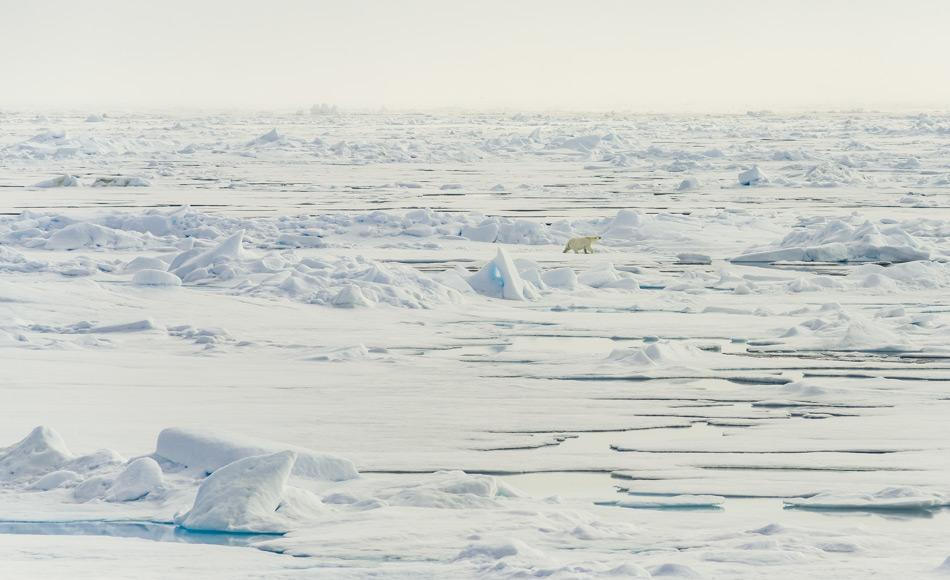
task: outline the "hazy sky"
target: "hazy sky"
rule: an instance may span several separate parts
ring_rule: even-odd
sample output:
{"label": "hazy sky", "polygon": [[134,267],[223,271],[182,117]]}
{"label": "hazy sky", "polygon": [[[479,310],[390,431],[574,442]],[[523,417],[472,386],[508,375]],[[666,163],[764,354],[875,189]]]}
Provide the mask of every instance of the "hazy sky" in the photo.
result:
{"label": "hazy sky", "polygon": [[323,101],[345,107],[425,108],[438,107],[548,109],[744,110],[754,108],[853,107],[948,107],[950,103],[950,1],[946,0],[537,0],[184,0],[0,0],[0,105],[24,107],[150,107],[159,106],[295,108]]}

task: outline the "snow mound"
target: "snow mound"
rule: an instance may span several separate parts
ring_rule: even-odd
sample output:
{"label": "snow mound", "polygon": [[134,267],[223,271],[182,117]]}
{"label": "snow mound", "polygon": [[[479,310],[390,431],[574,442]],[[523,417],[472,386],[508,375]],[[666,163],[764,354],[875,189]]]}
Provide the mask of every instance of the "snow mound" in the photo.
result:
{"label": "snow mound", "polygon": [[565,290],[574,290],[578,284],[578,278],[573,269],[565,267],[561,268],[557,268],[545,271],[542,275],[542,280],[548,286]]}
{"label": "snow mound", "polygon": [[812,261],[873,261],[904,262],[930,259],[931,251],[916,238],[898,225],[890,224],[877,224],[867,221],[856,225],[840,219],[827,220],[819,219],[803,228],[796,229],[776,244],[733,258],[734,262]]}
{"label": "snow mound", "polygon": [[270,454],[286,450],[294,451],[293,472],[295,476],[332,481],[341,481],[355,478],[360,475],[350,460],[327,454],[318,453],[304,448],[237,435],[224,434],[202,430],[178,428],[166,428],[159,433],[155,455],[191,470],[211,473],[225,465],[246,457]]}
{"label": "snow mound", "polygon": [[707,265],[711,264],[711,257],[707,255],[698,253],[679,253],[677,257],[678,262],[682,264],[701,265]]}
{"label": "snow mound", "polygon": [[646,219],[640,212],[632,210],[619,210],[615,217],[609,222],[602,238],[639,239],[640,237],[639,231],[645,224]]}
{"label": "snow mound", "polygon": [[764,185],[769,183],[769,179],[761,169],[757,166],[753,166],[753,167],[738,174],[738,183],[743,186],[749,186]]}
{"label": "snow mound", "polygon": [[789,350],[812,351],[903,352],[913,349],[905,337],[892,329],[883,320],[873,320],[854,313],[849,314],[836,308],[830,310],[826,317],[810,319],[789,329],[778,339],[762,347],[749,344],[759,351],[785,351]]}
{"label": "snow mound", "polygon": [[59,176],[39,182],[33,185],[33,187],[40,188],[76,187],[80,185],[79,179],[73,175],[64,174]]}
{"label": "snow mound", "polygon": [[592,134],[555,141],[548,146],[553,149],[565,149],[582,153],[589,153],[596,149],[602,140],[602,136]]}
{"label": "snow mound", "polygon": [[[267,296],[281,296],[311,304],[348,308],[385,304],[396,307],[411,308],[431,308],[439,304],[456,303],[462,300],[459,291],[443,283],[444,278],[430,277],[413,268],[397,264],[381,263],[361,257],[340,257],[331,259],[299,258],[293,254],[244,262],[242,267],[232,270],[242,275],[248,271],[263,271],[267,277],[254,276],[233,290],[240,293]],[[467,289],[467,284],[459,280]]]}
{"label": "snow mound", "polygon": [[475,543],[466,547],[458,554],[457,559],[461,560],[468,559],[478,559],[499,560],[519,556],[534,561],[544,562],[546,555],[541,551],[530,546],[523,541],[515,538],[508,538]]}
{"label": "snow mound", "polygon": [[465,238],[472,241],[486,242],[491,243],[497,240],[499,232],[499,224],[490,221],[476,226],[463,226],[461,230],[460,235]]}
{"label": "snow mound", "polygon": [[113,483],[113,479],[104,475],[96,475],[85,480],[74,488],[72,493],[73,499],[79,502],[86,502],[102,498],[109,490]]}
{"label": "snow mound", "polygon": [[76,472],[68,470],[58,470],[49,473],[30,485],[30,489],[41,491],[47,491],[80,482],[81,478]]}
{"label": "snow mound", "polygon": [[52,233],[45,242],[45,249],[57,251],[66,251],[87,248],[130,249],[141,247],[141,241],[135,236],[131,235],[126,232],[91,223],[81,222],[68,225]]}
{"label": "snow mound", "polygon": [[49,265],[44,262],[29,260],[23,255],[15,250],[6,246],[0,245],[0,271],[7,272],[36,272],[48,270]]}
{"label": "snow mound", "polygon": [[916,488],[899,486],[901,487],[888,487],[873,493],[841,493],[825,492],[806,498],[792,498],[783,500],[786,506],[802,508],[831,510],[836,509],[895,510],[928,510],[950,505],[950,500],[942,494],[926,491]]}
{"label": "snow mound", "polygon": [[131,462],[115,479],[105,496],[106,501],[115,502],[135,501],[145,497],[160,495],[163,490],[163,476],[161,468],[155,460],[149,457],[142,457]]}
{"label": "snow mound", "polygon": [[104,334],[113,333],[144,332],[158,330],[164,331],[165,327],[154,320],[149,318],[131,322],[108,325],[92,326],[86,323],[75,332],[84,333],[97,333]]}
{"label": "snow mound", "polygon": [[677,578],[698,579],[703,577],[691,567],[685,565],[673,563],[666,563],[661,565],[655,566],[648,570],[653,577],[662,578],[670,577]]}
{"label": "snow mound", "polygon": [[283,139],[283,137],[275,127],[266,133],[252,140],[248,144],[248,146],[252,146],[265,145],[271,143],[277,142]]}
{"label": "snow mound", "polygon": [[464,509],[498,507],[497,498],[521,497],[523,494],[508,484],[493,476],[470,474],[460,471],[444,471],[432,474],[432,480],[421,484],[413,484],[400,488],[389,494],[383,494],[382,498],[390,505],[397,506],[449,509]]}
{"label": "snow mound", "polygon": [[595,288],[615,288],[633,290],[639,289],[639,284],[629,273],[617,271],[612,263],[607,262],[595,266],[588,270],[581,273],[577,276],[577,281],[582,284]]}
{"label": "snow mound", "polygon": [[689,344],[673,342],[657,342],[641,347],[622,349],[615,349],[608,356],[606,360],[644,369],[655,368],[691,368],[697,365],[706,366],[704,361],[708,361],[711,355]]}
{"label": "snow mound", "polygon": [[175,517],[175,523],[185,528],[196,530],[217,531],[279,533],[286,531],[286,522],[276,514],[281,502],[284,489],[295,463],[296,455],[291,451],[281,451],[273,454],[250,456],[230,463],[214,472],[201,483],[192,509]]}
{"label": "snow mound", "polygon": [[701,182],[695,177],[687,177],[680,182],[677,188],[677,191],[686,191],[698,189],[701,187]]}
{"label": "snow mound", "polygon": [[340,290],[331,300],[330,304],[336,307],[346,308],[367,307],[374,305],[362,292],[359,286],[352,284],[346,284]]}
{"label": "snow mound", "polygon": [[535,298],[535,293],[533,289],[527,286],[509,255],[503,248],[499,248],[496,257],[477,272],[468,278],[468,282],[475,292],[489,297],[523,301]]}
{"label": "snow mound", "polygon": [[[700,243],[704,244],[708,243],[705,239],[709,232],[703,232],[702,228],[709,225],[709,218],[699,221],[688,216],[665,213],[650,215],[633,210],[619,210],[615,216],[604,224],[604,220],[574,222],[569,225],[570,236],[581,235],[590,235],[599,231],[604,246],[641,246],[672,242],[679,250],[689,243],[693,247]],[[734,221],[734,216],[723,215],[714,217],[715,221]]]}
{"label": "snow mound", "polygon": [[59,469],[74,457],[58,433],[52,429],[44,426],[38,426],[32,430],[30,434],[20,441],[9,447],[0,449],[0,481],[15,481],[46,474]]}
{"label": "snow mound", "polygon": [[149,181],[140,177],[118,176],[112,176],[108,177],[102,177],[96,178],[91,187],[147,187],[151,185]]}
{"label": "snow mound", "polygon": [[216,279],[227,280],[235,277],[237,273],[236,266],[244,257],[242,246],[244,231],[239,231],[224,240],[215,247],[205,251],[192,249],[184,252],[175,257],[169,266],[169,271],[186,283],[210,279]]}
{"label": "snow mound", "polygon": [[358,345],[346,347],[338,347],[325,350],[307,358],[307,360],[322,362],[336,362],[358,360],[369,358],[371,354],[369,349],[363,343]]}
{"label": "snow mound", "polygon": [[846,185],[863,184],[867,182],[867,178],[848,166],[835,162],[825,162],[814,166],[807,171],[804,175],[804,179],[809,185],[817,187],[834,187],[842,185]]}
{"label": "snow mound", "polygon": [[182,282],[180,278],[172,273],[160,270],[152,269],[143,269],[136,272],[131,280],[133,284],[141,286],[181,286]]}
{"label": "snow mound", "polygon": [[143,270],[154,270],[165,271],[167,265],[165,262],[158,258],[143,256],[139,256],[128,262],[123,269],[126,273],[134,273]]}
{"label": "snow mound", "polygon": [[876,264],[865,264],[856,268],[848,275],[848,279],[854,279],[861,287],[872,287],[871,281],[878,281],[882,278],[890,280],[899,288],[912,289],[936,289],[950,287],[950,264],[926,261],[915,261],[895,264],[886,267]]}

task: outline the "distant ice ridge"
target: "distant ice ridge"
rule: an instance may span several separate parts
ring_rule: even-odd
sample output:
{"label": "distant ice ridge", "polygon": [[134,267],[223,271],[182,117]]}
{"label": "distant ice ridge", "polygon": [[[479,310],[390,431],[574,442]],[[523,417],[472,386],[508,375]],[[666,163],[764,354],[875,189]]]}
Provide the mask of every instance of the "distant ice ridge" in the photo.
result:
{"label": "distant ice ridge", "polygon": [[810,168],[804,173],[804,180],[810,185],[818,187],[834,187],[844,185],[866,184],[871,180],[856,170],[843,164],[831,161],[821,163]]}
{"label": "distant ice ridge", "polygon": [[[278,296],[309,303],[339,307],[367,307],[379,304],[413,308],[431,308],[437,304],[459,303],[465,293],[512,300],[531,300],[546,292],[575,290],[578,286],[635,291],[639,286],[632,273],[616,270],[610,262],[597,260],[578,274],[564,267],[545,271],[534,261],[512,258],[504,248],[494,248],[495,256],[475,275],[460,269],[429,275],[409,266],[356,257],[317,254],[305,256],[283,246],[290,240],[306,249],[323,247],[331,230],[358,236],[365,232],[366,216],[349,217],[332,215],[294,219],[246,220],[201,214],[185,208],[170,212],[149,211],[143,214],[112,214],[84,220],[61,216],[25,213],[0,222],[0,240],[23,247],[62,252],[81,250],[153,250],[159,255],[138,256],[127,262],[77,258],[75,263],[53,264],[30,260],[16,250],[1,245],[0,270],[15,272],[55,271],[74,276],[102,273],[131,276],[131,283],[145,287],[167,287],[216,284],[233,293],[261,296]],[[445,220],[448,215],[419,211],[408,217],[376,213],[369,216],[376,224],[397,224],[395,235],[418,236],[423,225],[430,236],[436,233],[424,220]],[[640,226],[651,223],[633,212],[622,213],[605,223],[610,237],[634,235]],[[530,233],[554,237],[535,222],[512,222],[512,230],[521,241]],[[449,227],[460,229],[464,215]],[[257,247],[271,250],[263,255],[252,250]],[[502,229],[495,222],[492,236]]]}
{"label": "distant ice ridge", "polygon": [[895,223],[883,220],[876,223],[851,217],[840,219],[817,218],[813,220],[807,220],[777,243],[757,249],[734,258],[733,262],[818,261],[837,262],[864,261],[905,262],[930,259],[933,250],[928,244],[918,239],[915,234],[928,236],[934,224],[919,220],[902,223]]}
{"label": "distant ice ridge", "polygon": [[[230,125],[220,113],[189,117],[124,114],[119,123],[104,115],[11,115],[13,122],[35,134],[13,132],[17,141],[0,146],[0,159],[19,162],[92,160],[103,165],[130,158],[158,161],[146,178],[185,173],[176,161],[200,159],[203,154],[236,157],[256,157],[266,160],[364,165],[402,163],[476,162],[485,160],[576,161],[602,168],[641,166],[672,173],[698,173],[703,182],[786,187],[828,187],[870,183],[869,174],[895,183],[933,167],[933,159],[911,149],[910,141],[894,146],[899,154],[889,155],[890,144],[880,139],[896,136],[941,136],[950,134],[946,115],[913,116],[861,115],[847,121],[848,138],[840,148],[854,152],[849,159],[824,157],[814,141],[835,134],[827,118],[800,119],[780,116],[737,118],[668,117],[643,115],[493,115],[347,113],[330,104],[316,104],[295,114],[232,116]],[[675,143],[670,135],[685,133],[705,144],[699,149]],[[767,141],[781,145],[779,149],[737,143],[744,141]],[[740,179],[738,174],[755,167],[759,172]],[[388,131],[374,132],[371,127],[388,127]]]}
{"label": "distant ice ridge", "polygon": [[118,212],[78,217],[71,215],[27,211],[15,216],[0,216],[0,242],[10,245],[57,250],[93,249],[170,249],[190,244],[203,245],[244,231],[243,243],[250,247],[264,249],[325,248],[344,235],[362,239],[403,237],[403,244],[411,240],[466,240],[489,243],[541,245],[562,245],[571,237],[597,235],[603,236],[601,249],[613,246],[646,246],[679,243],[699,244],[713,227],[728,231],[737,229],[770,228],[765,222],[735,211],[717,211],[701,217],[664,213],[649,215],[630,210],[620,210],[612,217],[596,219],[560,220],[547,224],[534,220],[486,216],[475,213],[453,213],[419,209],[402,213],[377,211],[359,214],[340,213],[259,218],[241,218],[202,212],[184,206],[173,210],[151,209],[140,213]]}
{"label": "distant ice ridge", "polygon": [[[77,135],[73,135],[62,129],[46,129],[27,139],[19,142],[0,147],[0,159],[17,160],[62,160],[77,157],[115,157],[132,153],[142,153],[144,141],[123,135],[104,135],[96,128],[90,128]],[[158,140],[151,146],[146,146],[144,151],[161,146]]]}
{"label": "distant ice ridge", "polygon": [[283,216],[275,218],[244,219],[199,212],[186,206],[175,210],[148,210],[142,213],[117,213],[78,218],[56,214],[29,212],[0,218],[0,238],[6,244],[39,247],[60,230],[73,226],[73,230],[96,231],[95,236],[77,237],[75,247],[52,247],[48,249],[104,248],[113,249],[129,246],[163,248],[182,242],[182,238],[198,240],[215,240],[241,231],[245,231],[245,242],[260,248],[318,248],[327,245],[327,237],[351,234],[360,237],[408,236],[414,238],[439,237],[464,238],[476,241],[518,244],[561,244],[575,233],[567,221],[549,227],[534,221],[503,218],[489,218],[473,214],[440,213],[427,210],[415,210],[404,213],[371,212],[364,214],[326,214],[314,216]]}

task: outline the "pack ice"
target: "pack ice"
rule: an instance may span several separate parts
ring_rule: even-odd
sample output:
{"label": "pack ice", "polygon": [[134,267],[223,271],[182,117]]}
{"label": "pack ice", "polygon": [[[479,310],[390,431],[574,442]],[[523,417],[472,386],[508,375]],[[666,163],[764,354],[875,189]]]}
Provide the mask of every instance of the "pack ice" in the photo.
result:
{"label": "pack ice", "polygon": [[[294,112],[0,111],[0,553],[4,573],[12,577],[69,577],[626,578],[925,578],[946,572],[947,481],[950,240],[948,144],[950,119],[944,112],[899,114],[871,111],[697,115],[353,110],[308,100]],[[569,238],[599,236],[595,255],[561,253]]]}

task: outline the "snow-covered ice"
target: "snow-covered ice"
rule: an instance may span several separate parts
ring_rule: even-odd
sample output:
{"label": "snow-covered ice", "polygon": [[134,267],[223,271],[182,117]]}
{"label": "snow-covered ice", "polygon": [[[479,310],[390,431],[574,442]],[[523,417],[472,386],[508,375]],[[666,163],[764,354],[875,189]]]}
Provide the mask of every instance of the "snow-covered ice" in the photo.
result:
{"label": "snow-covered ice", "polygon": [[[65,570],[92,577],[398,577],[915,578],[946,573],[950,461],[947,454],[950,252],[949,116],[862,112],[680,116],[613,113],[352,113],[327,103],[290,113],[0,111],[0,389],[0,561],[13,577],[55,577]],[[600,236],[594,255],[561,253],[567,239]]]}

